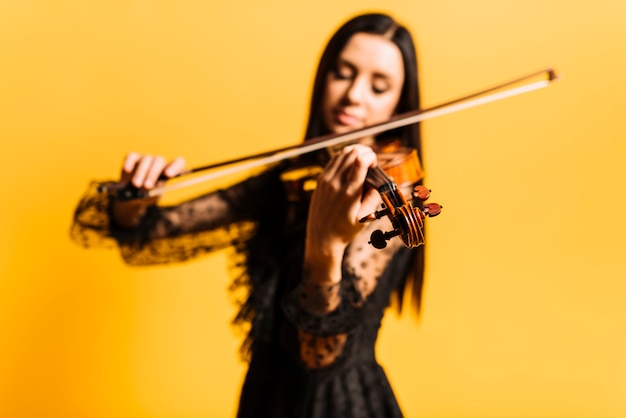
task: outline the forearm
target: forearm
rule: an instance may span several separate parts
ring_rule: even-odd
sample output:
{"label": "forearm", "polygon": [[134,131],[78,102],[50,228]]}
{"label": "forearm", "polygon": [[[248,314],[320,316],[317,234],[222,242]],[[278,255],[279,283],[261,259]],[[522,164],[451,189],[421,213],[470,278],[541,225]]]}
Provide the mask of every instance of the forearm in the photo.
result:
{"label": "forearm", "polygon": [[119,247],[126,262],[135,265],[157,264],[185,260],[226,247],[236,239],[247,236],[251,233],[251,223],[239,222],[241,218],[235,218],[220,193],[209,194],[173,207],[149,206],[141,213],[132,214],[129,212],[113,214],[120,208],[115,206],[115,193],[101,191],[102,182],[93,181],[80,201],[75,211],[70,233],[72,239],[83,247],[111,246],[115,245]]}
{"label": "forearm", "polygon": [[325,247],[315,246],[308,244],[306,245],[303,272],[303,276],[301,284],[301,303],[304,308],[314,313],[321,314],[326,314],[336,309],[341,302],[340,291],[341,293],[342,267],[343,256],[345,249],[345,245],[338,245]]}

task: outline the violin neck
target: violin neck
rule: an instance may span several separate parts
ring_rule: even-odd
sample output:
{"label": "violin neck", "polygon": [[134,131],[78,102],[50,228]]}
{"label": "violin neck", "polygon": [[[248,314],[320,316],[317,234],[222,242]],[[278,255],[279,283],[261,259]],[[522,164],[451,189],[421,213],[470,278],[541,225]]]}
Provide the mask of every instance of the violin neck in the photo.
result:
{"label": "violin neck", "polygon": [[366,182],[378,190],[381,194],[395,191],[397,187],[392,178],[389,177],[386,173],[380,166],[377,166],[369,169],[366,178]]}

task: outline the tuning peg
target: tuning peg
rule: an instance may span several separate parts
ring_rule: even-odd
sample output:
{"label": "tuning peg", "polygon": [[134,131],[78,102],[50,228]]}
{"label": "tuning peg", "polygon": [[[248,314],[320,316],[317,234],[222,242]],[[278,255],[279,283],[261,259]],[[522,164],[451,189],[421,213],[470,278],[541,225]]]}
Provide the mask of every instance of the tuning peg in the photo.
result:
{"label": "tuning peg", "polygon": [[423,212],[429,217],[434,217],[440,214],[443,207],[440,205],[436,203],[426,203],[428,204],[424,204]]}
{"label": "tuning peg", "polygon": [[422,185],[419,185],[414,187],[413,192],[413,197],[419,199],[423,201],[427,200],[430,196],[430,194],[431,190]]}
{"label": "tuning peg", "polygon": [[388,216],[390,212],[389,209],[385,208],[385,209],[367,215],[359,220],[360,223],[365,223],[374,221],[381,218],[385,216]]}
{"label": "tuning peg", "polygon": [[371,244],[374,248],[379,249],[384,249],[387,245],[387,241],[392,238],[401,234],[400,231],[396,230],[389,232],[383,232],[380,230],[376,230],[371,233],[369,244]]}

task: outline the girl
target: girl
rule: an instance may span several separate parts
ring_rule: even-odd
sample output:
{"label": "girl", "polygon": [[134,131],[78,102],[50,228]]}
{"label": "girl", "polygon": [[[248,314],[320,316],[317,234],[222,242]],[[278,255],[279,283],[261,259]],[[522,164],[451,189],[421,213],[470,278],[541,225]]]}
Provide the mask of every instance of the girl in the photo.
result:
{"label": "girl", "polygon": [[[225,190],[219,190],[172,207],[156,206],[156,199],[117,200],[115,193],[94,191],[83,198],[76,211],[72,236],[87,246],[95,238],[114,237],[127,263],[146,264],[183,260],[232,245],[243,258],[243,271],[235,280],[234,287],[244,286],[248,294],[234,322],[251,324],[243,349],[250,364],[241,393],[238,417],[401,417],[401,412],[385,374],[377,362],[374,348],[383,313],[394,294],[401,309],[405,287],[412,289],[415,306],[419,306],[423,274],[423,246],[410,250],[394,239],[382,251],[367,244],[375,223],[362,225],[358,219],[376,210],[381,196],[365,183],[368,170],[379,163],[372,147],[391,137],[420,152],[419,126],[413,125],[374,137],[364,137],[358,143],[344,147],[330,158],[320,152],[299,159],[324,163],[312,195],[292,192],[283,185],[293,161],[285,162]],[[392,115],[419,108],[416,54],[410,33],[386,14],[365,14],[349,20],[331,38],[321,58],[314,83],[306,139],[353,130],[388,120]],[[173,177],[185,170],[182,157],[168,162],[163,158],[131,153],[124,159],[121,180],[146,191],[155,187],[161,176]]]}

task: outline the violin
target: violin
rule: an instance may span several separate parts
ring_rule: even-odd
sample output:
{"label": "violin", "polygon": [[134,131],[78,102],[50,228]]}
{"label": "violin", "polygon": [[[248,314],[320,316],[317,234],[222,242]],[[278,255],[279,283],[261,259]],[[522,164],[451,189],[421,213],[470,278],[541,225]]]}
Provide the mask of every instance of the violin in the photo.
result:
{"label": "violin", "polygon": [[[379,165],[369,170],[365,181],[378,191],[383,201],[382,209],[360,219],[360,223],[371,222],[386,216],[391,222],[393,229],[387,232],[376,230],[371,233],[369,244],[378,249],[385,248],[388,240],[398,235],[407,248],[414,248],[424,243],[423,222],[426,217],[435,217],[441,212],[442,206],[436,203],[422,203],[430,197],[430,190],[422,185],[416,185],[422,178],[422,172],[416,150],[399,146],[395,143],[378,147]],[[410,196],[411,202],[405,197]],[[413,189],[407,191],[407,187]]]}
{"label": "violin", "polygon": [[[325,148],[328,149],[356,142],[361,138],[421,122],[425,120],[543,88],[558,78],[552,67],[522,77],[427,109],[420,109],[393,116],[389,121],[341,134],[331,134],[308,140],[302,144],[191,169],[174,178],[202,172],[209,171],[209,173],[169,185],[165,184],[170,178],[163,178],[160,186],[150,190],[141,190],[126,182],[112,182],[101,185],[98,191],[103,192],[107,191],[115,193],[119,201],[159,196],[165,192],[190,186],[246,170],[265,166]],[[368,184],[377,189],[383,199],[383,208],[361,219],[360,222],[370,222],[387,216],[392,224],[394,230],[388,232],[374,231],[371,237],[370,244],[377,248],[384,248],[388,240],[399,235],[407,248],[414,248],[424,243],[423,222],[425,218],[438,215],[442,208],[438,203],[422,203],[429,198],[430,192],[425,186],[417,185],[409,192],[399,190],[398,185],[406,189],[407,185],[412,186],[422,179],[421,168],[415,150],[396,148],[391,150],[387,148],[378,153],[381,164],[369,170],[366,180]],[[322,171],[321,167],[313,166],[283,174],[283,181],[288,184],[302,184],[302,190],[311,191],[315,186],[315,177]],[[538,77],[542,79],[519,86],[503,89]],[[414,206],[413,200],[420,202]]]}
{"label": "violin", "polygon": [[[371,235],[369,243],[377,249],[385,248],[388,240],[396,236],[400,237],[407,248],[414,248],[424,243],[423,224],[425,217],[435,217],[441,212],[442,206],[436,203],[422,203],[430,197],[430,191],[423,185],[416,185],[423,177],[421,165],[415,149],[401,146],[399,141],[389,141],[374,146],[378,161],[378,166],[369,169],[366,178],[367,185],[376,189],[382,198],[382,209],[359,219],[361,223],[371,222],[387,216],[393,227],[393,231],[385,232],[376,229]],[[281,173],[281,180],[286,189],[288,201],[298,201],[307,200],[317,185],[317,178],[322,172],[324,168],[320,165],[308,165],[287,170]]]}

